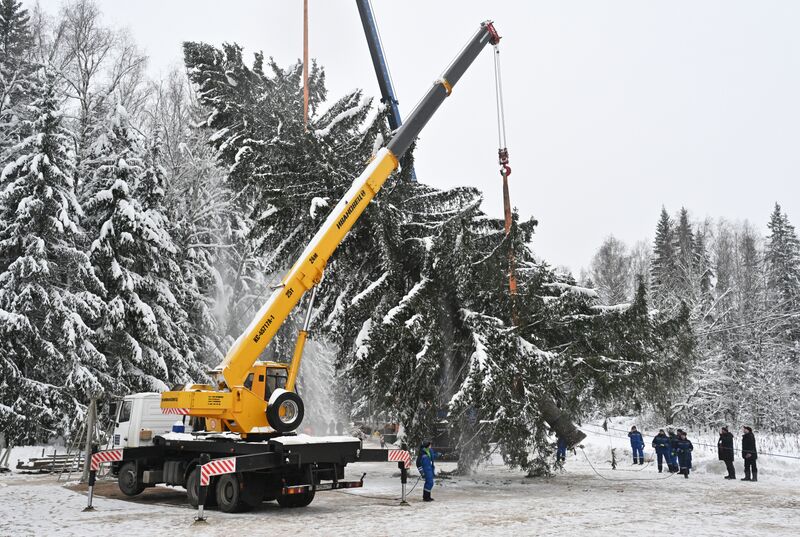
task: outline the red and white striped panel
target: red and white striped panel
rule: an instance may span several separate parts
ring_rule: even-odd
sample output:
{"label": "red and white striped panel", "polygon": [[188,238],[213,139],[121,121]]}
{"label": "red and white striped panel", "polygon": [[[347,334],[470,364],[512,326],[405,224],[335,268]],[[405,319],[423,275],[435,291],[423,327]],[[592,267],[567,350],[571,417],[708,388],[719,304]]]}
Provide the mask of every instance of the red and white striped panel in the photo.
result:
{"label": "red and white striped panel", "polygon": [[189,414],[189,409],[187,408],[162,408],[161,410],[163,415],[164,414],[187,415]]}
{"label": "red and white striped panel", "polygon": [[102,463],[121,461],[123,457],[123,452],[122,448],[117,450],[110,450],[98,452],[92,455],[90,467],[92,471],[97,471]]}
{"label": "red and white striped panel", "polygon": [[236,471],[236,459],[235,457],[212,460],[201,467],[200,486],[208,486],[210,481],[211,476],[233,473]]}
{"label": "red and white striped panel", "polygon": [[404,450],[388,450],[388,456],[387,460],[391,462],[404,462],[407,469],[411,467],[411,457],[409,452]]}

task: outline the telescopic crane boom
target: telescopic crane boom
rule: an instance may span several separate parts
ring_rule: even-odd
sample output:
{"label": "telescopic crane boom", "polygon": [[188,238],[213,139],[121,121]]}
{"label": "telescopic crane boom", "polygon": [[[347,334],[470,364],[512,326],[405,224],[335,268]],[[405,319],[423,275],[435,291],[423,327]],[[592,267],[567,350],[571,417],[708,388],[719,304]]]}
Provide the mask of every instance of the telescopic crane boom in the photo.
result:
{"label": "telescopic crane boom", "polygon": [[485,21],[439,79],[435,82],[404,123],[396,132],[386,147],[382,148],[333,209],[311,241],[247,328],[230,349],[221,365],[221,378],[217,385],[194,385],[182,390],[162,393],[161,406],[164,411],[205,418],[207,430],[228,430],[249,435],[268,425],[281,432],[294,430],[302,422],[303,405],[294,388],[307,329],[307,323],[300,335],[295,353],[289,365],[258,362],[258,358],[277,332],[281,325],[305,293],[319,283],[328,260],[390,175],[399,165],[399,161],[472,63],[487,44],[497,44],[500,39],[491,21]]}

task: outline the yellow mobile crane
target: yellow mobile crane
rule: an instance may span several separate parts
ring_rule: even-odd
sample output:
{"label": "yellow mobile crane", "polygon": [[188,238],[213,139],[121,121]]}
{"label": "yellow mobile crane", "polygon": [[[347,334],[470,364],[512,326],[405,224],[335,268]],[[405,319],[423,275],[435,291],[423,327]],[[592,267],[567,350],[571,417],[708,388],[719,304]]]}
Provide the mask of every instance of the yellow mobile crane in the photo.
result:
{"label": "yellow mobile crane", "polygon": [[[304,411],[303,402],[295,392],[295,385],[309,326],[316,289],[328,260],[392,172],[398,168],[400,159],[467,69],[487,44],[497,45],[500,39],[491,21],[485,21],[440,78],[434,83],[403,125],[396,132],[386,147],[382,148],[333,209],[323,224],[276,289],[229,351],[220,367],[212,385],[199,384],[187,386],[184,390],[164,392],[161,397],[162,412],[205,418],[207,431],[232,431],[245,436],[269,431],[267,426],[281,433],[295,430],[302,421]],[[305,292],[313,289],[304,325],[298,336],[293,357],[289,364],[259,361],[259,357]]]}

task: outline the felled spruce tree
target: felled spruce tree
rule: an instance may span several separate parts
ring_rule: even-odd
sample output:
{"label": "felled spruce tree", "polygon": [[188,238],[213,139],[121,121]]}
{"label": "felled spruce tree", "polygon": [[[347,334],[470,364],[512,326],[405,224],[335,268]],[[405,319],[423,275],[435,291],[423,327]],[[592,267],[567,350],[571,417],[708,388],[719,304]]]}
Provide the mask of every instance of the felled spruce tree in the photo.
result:
{"label": "felled spruce tree", "polygon": [[36,92],[38,96],[29,107],[30,119],[23,120],[19,130],[25,138],[11,150],[15,158],[6,164],[2,172],[0,202],[0,336],[2,350],[0,357],[0,428],[11,433],[14,442],[37,442],[69,430],[73,422],[83,414],[88,397],[100,394],[109,382],[106,359],[97,348],[94,330],[103,314],[103,286],[96,276],[88,255],[79,247],[84,236],[80,226],[82,211],[76,197],[72,174],[72,161],[69,155],[70,135],[61,125],[54,78],[40,70]]}

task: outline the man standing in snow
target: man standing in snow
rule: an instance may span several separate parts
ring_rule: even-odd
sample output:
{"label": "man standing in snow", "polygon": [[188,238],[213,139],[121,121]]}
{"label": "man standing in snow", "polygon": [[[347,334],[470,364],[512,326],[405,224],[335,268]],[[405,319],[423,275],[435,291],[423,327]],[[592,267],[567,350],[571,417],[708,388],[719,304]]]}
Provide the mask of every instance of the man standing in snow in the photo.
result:
{"label": "man standing in snow", "polygon": [[727,427],[721,427],[720,436],[718,442],[718,458],[725,463],[728,474],[723,478],[728,479],[735,479],[735,469],[733,464],[734,456],[733,436],[729,431]]}
{"label": "man standing in snow", "polygon": [[678,457],[680,472],[687,479],[688,479],[692,464],[692,458],[693,444],[688,440],[686,432],[679,430],[679,434],[676,449]]}
{"label": "man standing in snow", "polygon": [[633,464],[644,464],[644,454],[643,456],[644,441],[641,433],[637,430],[636,426],[632,426],[631,430],[628,434],[633,454]]}
{"label": "man standing in snow", "polygon": [[423,491],[423,501],[433,501],[431,495],[434,484],[435,466],[434,460],[438,454],[432,450],[430,441],[424,441],[421,445],[417,459],[417,467],[421,474],[425,480]]}
{"label": "man standing in snow", "polygon": [[657,435],[653,438],[652,445],[655,451],[657,458],[658,472],[662,474],[663,464],[663,460],[666,460],[668,467],[671,467],[671,455],[670,457],[671,445],[670,439],[666,434],[664,430],[660,429]]}
{"label": "man standing in snow", "polygon": [[556,457],[557,462],[565,462],[566,458],[566,454],[567,446],[566,440],[557,435],[557,459]]}
{"label": "man standing in snow", "polygon": [[670,442],[669,459],[669,470],[672,474],[678,471],[677,447],[678,437],[673,428],[668,428],[668,434]]}
{"label": "man standing in snow", "polygon": [[741,480],[757,482],[757,463],[756,465],[757,456],[756,441],[751,427],[745,426],[743,429],[743,434],[741,446],[742,451],[742,455],[744,459],[744,467],[745,477]]}

